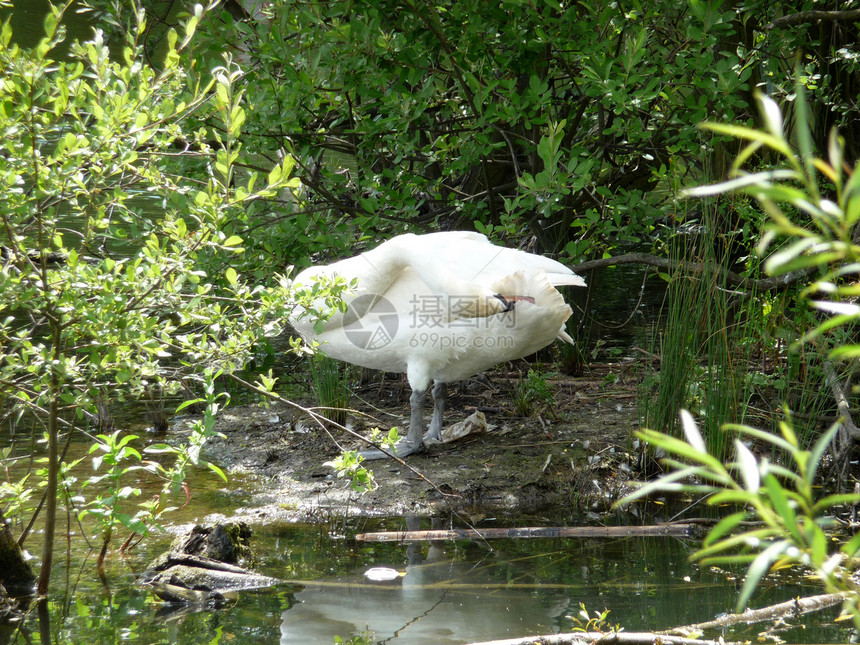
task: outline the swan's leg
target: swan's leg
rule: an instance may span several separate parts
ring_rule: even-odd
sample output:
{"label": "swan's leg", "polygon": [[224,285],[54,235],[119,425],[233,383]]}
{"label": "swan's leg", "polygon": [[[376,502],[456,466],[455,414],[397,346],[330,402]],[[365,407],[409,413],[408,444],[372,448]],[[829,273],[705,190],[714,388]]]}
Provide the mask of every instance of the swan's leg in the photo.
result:
{"label": "swan's leg", "polygon": [[[423,407],[423,401],[426,390],[413,390],[410,399],[411,412],[409,429],[406,436],[395,444],[396,456],[401,458],[420,451],[423,447],[422,435],[424,422]],[[380,450],[371,450],[358,453],[366,460],[370,460],[387,458],[390,456]]]}
{"label": "swan's leg", "polygon": [[436,381],[432,390],[432,394],[434,401],[434,411],[430,426],[426,436],[427,439],[441,440],[441,433],[443,422],[443,417],[446,405],[447,393],[447,383]]}
{"label": "swan's leg", "polygon": [[[399,457],[419,450],[422,446],[422,438],[424,431],[424,399],[426,391],[413,390],[410,399],[411,413],[409,429],[405,439],[397,443]],[[401,452],[400,445],[404,443],[412,447],[407,454]]]}

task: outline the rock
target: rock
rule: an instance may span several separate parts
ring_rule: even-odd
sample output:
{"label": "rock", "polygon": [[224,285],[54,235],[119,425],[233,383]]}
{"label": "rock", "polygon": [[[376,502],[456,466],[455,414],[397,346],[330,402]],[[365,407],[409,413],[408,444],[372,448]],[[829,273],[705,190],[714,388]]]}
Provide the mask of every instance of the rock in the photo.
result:
{"label": "rock", "polygon": [[236,563],[253,561],[253,556],[249,544],[251,530],[245,523],[236,522],[209,526],[196,525],[189,533],[177,538],[169,551],[155,559],[141,577],[140,584],[150,589],[163,601],[170,603],[203,607],[218,606],[228,601],[226,594],[280,584],[280,580],[254,572]]}

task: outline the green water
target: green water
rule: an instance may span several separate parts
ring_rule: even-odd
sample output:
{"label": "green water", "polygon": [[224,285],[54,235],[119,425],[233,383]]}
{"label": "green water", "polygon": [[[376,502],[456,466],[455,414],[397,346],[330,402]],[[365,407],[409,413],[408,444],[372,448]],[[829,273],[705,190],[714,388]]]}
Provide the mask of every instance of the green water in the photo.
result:
{"label": "green water", "polygon": [[[98,580],[94,564],[96,551],[87,550],[73,519],[70,555],[66,558],[66,520],[61,521],[47,615],[33,610],[14,631],[0,632],[0,642],[77,644],[160,643],[302,644],[335,642],[335,638],[365,637],[367,643],[450,644],[573,630],[581,602],[591,612],[609,609],[608,622],[630,631],[649,631],[709,620],[734,608],[740,582],[730,573],[697,567],[686,560],[698,543],[674,538],[492,540],[405,544],[356,542],[357,531],[406,529],[403,518],[348,520],[334,516],[317,524],[263,523],[252,526],[257,571],[285,581],[275,588],[240,593],[224,608],[200,610],[168,607],[134,582],[151,558],[169,546],[172,534],[156,534],[139,545],[125,558],[113,551],[108,559],[106,587]],[[201,472],[191,479],[192,502],[172,516],[172,531],[246,507],[266,489],[266,482],[248,477],[233,477],[229,486]],[[797,627],[780,636],[790,643],[848,643],[853,631],[845,623],[835,624],[836,610],[802,618]],[[751,606],[758,607],[820,592],[815,585],[785,578],[768,578]],[[395,583],[374,583],[363,578],[365,570],[384,565],[406,573]],[[734,640],[755,640],[763,627],[754,625],[724,634]],[[515,521],[497,517],[482,526],[508,526]],[[35,554],[40,552],[35,543],[27,545]],[[431,528],[429,519],[420,528]]]}
{"label": "green water", "polygon": [[[280,588],[242,593],[228,608],[200,611],[173,610],[160,605],[151,595],[134,586],[134,572],[144,565],[141,553],[121,565],[115,561],[108,574],[110,590],[96,583],[92,565],[75,562],[69,573],[69,588],[60,582],[67,572],[57,572],[57,590],[50,599],[50,639],[57,643],[334,643],[334,636],[370,635],[369,642],[394,642],[407,644],[456,643],[568,631],[575,625],[567,616],[579,612],[581,602],[590,610],[610,609],[609,622],[622,624],[627,631],[651,630],[710,619],[732,608],[737,589],[725,576],[692,566],[685,561],[692,545],[671,539],[493,541],[490,545],[463,541],[429,545],[362,545],[350,539],[333,539],[322,526],[273,525],[256,528],[254,544],[259,557],[258,571],[286,580]],[[794,630],[781,636],[789,642],[848,642],[850,629],[833,626],[834,612],[829,612],[820,624]],[[755,604],[764,605],[817,591],[774,581],[764,587]],[[397,585],[368,584],[361,574],[371,566],[390,566],[407,571]],[[37,617],[32,615],[17,634],[18,642],[41,642]],[[727,636],[753,640],[760,628],[753,626]]]}

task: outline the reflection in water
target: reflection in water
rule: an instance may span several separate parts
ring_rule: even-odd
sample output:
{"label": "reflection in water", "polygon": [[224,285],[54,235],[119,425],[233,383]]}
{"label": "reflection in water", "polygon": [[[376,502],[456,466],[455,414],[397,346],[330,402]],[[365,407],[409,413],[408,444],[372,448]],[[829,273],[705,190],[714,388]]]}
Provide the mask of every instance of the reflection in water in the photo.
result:
{"label": "reflection in water", "polygon": [[499,638],[558,632],[559,618],[567,611],[568,599],[558,592],[540,592],[531,585],[508,585],[498,578],[498,569],[481,562],[459,561],[447,556],[443,546],[431,545],[423,561],[417,547],[411,547],[406,575],[395,580],[375,583],[367,580],[362,574],[311,583],[294,597],[297,604],[282,613],[281,644],[332,643],[336,634],[347,640],[349,636],[368,634],[370,642],[396,641],[415,645],[426,644],[460,643],[484,639],[489,634]]}
{"label": "reflection in water", "polygon": [[[289,584],[238,594],[230,604],[218,610],[183,611],[166,618],[156,598],[135,584],[135,573],[170,545],[169,536],[145,542],[129,559],[111,558],[108,563],[109,592],[98,583],[86,554],[74,553],[72,563],[58,562],[57,585],[45,608],[33,607],[18,631],[0,631],[0,645],[5,642],[66,645],[209,643],[332,645],[335,635],[345,639],[371,631],[369,642],[454,644],[571,630],[575,625],[565,616],[577,614],[582,602],[591,613],[610,609],[609,623],[623,625],[626,631],[653,630],[708,620],[732,609],[737,598],[738,578],[729,572],[698,567],[686,559],[696,543],[664,538],[609,540],[552,539],[443,542],[439,544],[359,544],[318,525],[270,525],[256,527],[257,571],[285,580]],[[832,622],[838,609],[826,614],[805,616],[782,638],[793,643],[857,642],[849,624]],[[752,605],[758,607],[821,591],[816,584],[800,585],[781,576],[767,579]],[[406,571],[405,576],[387,584],[366,581],[364,571],[383,566]],[[229,503],[219,490],[197,496],[198,505],[228,509]],[[764,627],[757,624],[723,634],[729,640],[756,640]],[[362,522],[361,530],[403,530],[401,521],[390,520],[382,525]],[[71,586],[58,588],[63,579]]]}

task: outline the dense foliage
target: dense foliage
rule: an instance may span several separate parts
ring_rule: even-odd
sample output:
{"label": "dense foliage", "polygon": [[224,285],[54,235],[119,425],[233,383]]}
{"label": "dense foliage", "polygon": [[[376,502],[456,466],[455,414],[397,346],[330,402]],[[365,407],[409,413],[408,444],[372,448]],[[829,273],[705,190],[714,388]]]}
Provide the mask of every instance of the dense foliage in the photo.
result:
{"label": "dense foliage", "polygon": [[[860,493],[822,495],[815,490],[825,468],[838,473],[840,482],[846,478],[848,459],[860,436],[845,397],[838,404],[839,419],[805,451],[793,425],[790,413],[779,424],[779,435],[738,424],[728,424],[723,430],[739,435],[734,442],[734,460],[729,460],[701,435],[691,413],[681,410],[684,440],[646,429],[638,435],[663,451],[669,473],[639,489],[622,503],[659,491],[687,491],[706,498],[713,505],[734,505],[738,510],[722,519],[711,531],[702,548],[691,556],[705,564],[746,563],[749,569],[737,605],[741,610],[767,572],[790,563],[813,570],[816,578],[830,593],[844,593],[844,611],[860,627],[855,557],[860,547],[860,533],[849,534],[857,525],[849,519]],[[802,85],[797,84],[797,150],[787,140],[783,115],[777,103],[767,96],[759,96],[764,128],[754,129],[732,124],[705,124],[706,128],[737,138],[745,143],[732,167],[732,178],[724,183],[692,189],[689,194],[702,197],[734,191],[750,194],[761,204],[769,219],[759,247],[764,252],[781,237],[789,241],[765,263],[770,274],[781,275],[818,268],[819,276],[801,294],[828,317],[798,339],[798,343],[827,343],[829,361],[860,356],[854,334],[832,337],[834,332],[854,328],[860,316],[857,282],[843,280],[859,271],[860,248],[853,234],[860,215],[860,171],[845,164],[847,142],[832,131],[826,157],[817,157],[813,148],[808,107]],[[759,148],[769,148],[779,161],[777,168],[750,173],[744,165]],[[837,391],[842,388],[831,365],[828,370],[829,384]],[[763,456],[757,457],[747,444],[759,447]],[[798,211],[804,216],[791,218],[788,211]],[[839,538],[833,536],[839,528],[844,529]],[[743,523],[754,518],[752,526]]]}
{"label": "dense foliage", "polygon": [[799,50],[806,83],[821,119],[821,142],[834,122],[850,131],[858,116],[853,94],[857,81],[857,30],[851,21],[799,20],[783,25],[769,21],[808,7],[758,1],[727,4],[667,0],[654,3],[554,2],[461,0],[432,3],[370,1],[310,2],[275,0],[247,19],[235,21],[226,14],[206,25],[210,50],[237,49],[249,65],[247,142],[256,152],[272,160],[284,148],[296,158],[306,197],[288,218],[273,212],[274,234],[296,260],[318,250],[351,247],[357,235],[408,228],[474,228],[518,240],[534,234],[543,250],[565,251],[572,259],[609,253],[630,245],[652,245],[658,227],[686,216],[676,202],[678,186],[724,175],[728,157],[721,144],[694,127],[704,120],[750,122],[752,90],[760,86],[779,98],[792,98],[791,70]]}
{"label": "dense foliage", "polygon": [[[241,368],[261,336],[278,332],[289,290],[249,285],[229,263],[242,252],[242,238],[225,232],[225,221],[241,217],[247,203],[296,185],[288,176],[293,162],[286,156],[262,183],[255,174],[237,186],[232,174],[240,144],[236,141],[244,115],[241,90],[233,84],[241,74],[228,58],[201,79],[180,66],[180,51],[188,42],[201,15],[190,18],[182,40],[172,31],[160,70],[144,64],[140,42],[146,28],[141,10],[117,60],[98,31],[90,42],[73,44],[69,61],[56,63],[49,52],[63,39],[62,17],[69,4],[51,10],[45,19],[45,37],[30,51],[14,45],[8,21],[0,29],[0,180],[5,188],[0,222],[3,259],[0,271],[0,399],[5,423],[44,426],[49,452],[37,478],[45,483],[45,547],[39,589],[44,593],[50,572],[58,488],[69,504],[75,492],[59,479],[72,465],[62,467],[58,442],[61,430],[78,427],[103,429],[93,442],[95,472],[83,485],[101,483],[106,492],[88,496],[82,515],[94,516],[105,548],[116,525],[143,533],[170,501],[169,494],[129,506],[142,492],[125,476],[142,468],[165,480],[165,492],[177,491],[187,465],[199,462],[201,444],[212,434],[212,418],[220,402],[212,383],[217,374]],[[174,460],[146,460],[128,443],[135,437],[107,432],[106,401],[176,390],[184,385],[204,397],[209,412],[183,446],[161,446],[155,450],[173,456]],[[185,124],[190,114],[205,114],[218,130],[187,130]],[[158,203],[160,216],[143,215],[145,204]],[[219,142],[217,152],[207,148],[207,135]],[[13,488],[3,492],[14,498],[24,492]],[[187,171],[197,165],[196,178]]]}

